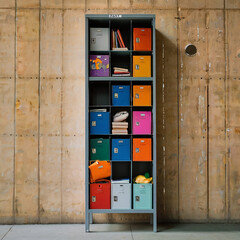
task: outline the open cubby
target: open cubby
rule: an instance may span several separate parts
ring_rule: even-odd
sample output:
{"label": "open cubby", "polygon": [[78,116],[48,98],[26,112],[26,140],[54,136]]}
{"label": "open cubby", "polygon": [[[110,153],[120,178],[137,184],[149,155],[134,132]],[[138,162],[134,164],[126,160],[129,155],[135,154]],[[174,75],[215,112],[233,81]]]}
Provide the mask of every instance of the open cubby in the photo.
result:
{"label": "open cubby", "polygon": [[112,179],[114,180],[129,179],[131,183],[131,162],[127,161],[125,162],[121,161],[121,162],[116,161],[112,161]]}
{"label": "open cubby", "polygon": [[111,59],[111,77],[113,73],[114,75],[114,67],[124,68],[129,70],[130,74],[131,77],[132,75],[131,65],[130,62],[131,62],[130,59],[130,53],[126,52],[119,53],[117,52],[112,52]]}
{"label": "open cubby", "polygon": [[150,177],[152,177],[152,162],[133,162],[132,169],[132,174],[133,178],[134,178],[139,175],[144,175],[145,173],[149,173]]}
{"label": "open cubby", "polygon": [[[86,125],[86,147],[85,160],[86,168],[85,173],[86,191],[85,198],[86,208],[85,214],[86,222],[86,232],[90,231],[90,225],[93,213],[147,213],[152,215],[153,230],[157,232],[157,208],[156,199],[157,195],[156,146],[156,68],[155,23],[155,16],[146,14],[117,14],[103,15],[87,14],[85,23],[86,35],[86,65]],[[101,208],[101,201],[98,208],[91,208],[94,198],[97,202],[97,198],[92,196],[90,190],[91,187],[89,165],[97,159],[103,159],[109,157],[110,158],[111,170],[111,176],[106,179],[106,183],[95,187],[104,188],[104,193],[101,197],[109,202],[109,195],[113,199],[111,195],[113,185],[122,184],[127,183],[119,180],[127,179],[131,180],[128,186],[130,192],[124,200],[130,202],[129,207],[123,208],[112,208],[111,203],[108,207]],[[151,187],[152,193],[147,195],[152,197],[152,206],[139,209],[135,208],[136,202],[136,192],[134,189],[139,189],[142,195],[144,186],[135,184],[133,180],[136,176],[145,174],[147,171],[153,179],[153,184],[145,187],[147,188]],[[133,134],[133,111],[150,111],[152,120],[151,124],[152,134]],[[127,111],[129,115],[126,121],[128,124],[128,134],[112,134],[112,128],[113,116],[117,113],[122,111]],[[112,30],[119,29],[124,43],[127,49],[112,49]],[[145,95],[141,92],[136,94],[135,105],[133,103],[133,87],[138,85],[151,86],[151,96],[149,96],[149,90],[145,89]],[[140,138],[151,138],[145,150],[138,151],[138,143],[133,140]],[[121,75],[113,76],[114,72],[114,67],[125,68],[129,70],[130,76],[126,76],[119,70]],[[90,114],[93,109],[107,109],[107,114],[98,113]],[[96,139],[110,140],[100,149]],[[133,62],[134,56],[150,56],[150,58],[139,58],[134,66]],[[136,129],[137,123],[142,124],[141,120],[136,120],[134,128]],[[150,125],[148,120],[148,125],[138,125],[149,129]],[[109,143],[109,154],[105,150]],[[140,154],[133,154],[134,149]],[[136,69],[133,76],[133,66]],[[95,146],[90,149],[90,143]],[[96,55],[91,57],[91,66],[90,63],[90,55]],[[139,141],[140,150],[142,142]],[[149,60],[151,64],[151,70],[149,66]],[[113,93],[113,85],[116,86]],[[143,44],[146,40],[148,45]],[[149,153],[151,148],[152,157]],[[148,116],[145,113],[146,121]],[[144,74],[145,69],[148,74]],[[122,123],[120,127],[125,127]],[[95,160],[90,162],[90,158]],[[99,120],[101,116],[103,120]],[[151,28],[151,30],[144,28]]]}
{"label": "open cubby", "polygon": [[[111,34],[113,29],[114,31],[118,29],[120,30],[121,35],[124,42],[126,48],[127,47],[129,51],[130,49],[130,43],[131,41],[129,32],[130,34],[131,30],[131,21],[129,20],[117,20],[119,19],[111,21],[111,30],[110,32]],[[112,42],[112,34],[109,35],[111,35],[110,38]]]}
{"label": "open cubby", "polygon": [[99,83],[99,82],[97,83],[91,83],[89,87],[89,105],[92,106],[110,105],[109,87],[109,83],[107,82],[103,82]]}
{"label": "open cubby", "polygon": [[131,116],[132,115],[131,112],[131,108],[129,107],[112,107],[111,112],[111,127],[112,125],[114,115],[118,113],[123,111],[127,111],[129,114],[128,118],[123,122],[126,122],[128,123],[128,134],[131,134],[132,119]]}

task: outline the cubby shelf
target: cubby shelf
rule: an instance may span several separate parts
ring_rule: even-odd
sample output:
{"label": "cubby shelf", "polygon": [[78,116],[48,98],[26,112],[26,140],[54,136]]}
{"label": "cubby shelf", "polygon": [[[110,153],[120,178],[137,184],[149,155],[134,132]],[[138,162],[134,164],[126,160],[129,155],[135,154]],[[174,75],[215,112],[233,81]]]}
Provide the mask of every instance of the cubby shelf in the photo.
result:
{"label": "cubby shelf", "polygon": [[153,209],[147,210],[131,209],[91,209],[90,208],[89,213],[154,213],[154,210]]}
{"label": "cubby shelf", "polygon": [[90,134],[91,138],[93,136],[99,137],[102,136],[106,137],[107,136],[122,136],[120,137],[126,136],[130,136],[128,137],[132,136],[135,137],[133,136],[140,137],[150,137],[154,135],[152,134]]}
{"label": "cubby shelf", "polygon": [[[85,184],[86,188],[85,199],[85,230],[89,233],[92,220],[92,214],[99,213],[144,213],[151,214],[153,227],[153,231],[157,232],[157,186],[156,139],[156,70],[155,15],[144,14],[108,15],[90,14],[86,16],[85,22],[86,36],[85,40],[86,46],[85,64],[86,68],[86,90],[85,95],[86,113],[86,120],[85,124],[86,128],[85,141],[86,145],[85,162]],[[111,180],[129,179],[130,199],[130,207],[127,209],[123,208],[119,209],[91,209],[90,205],[93,201],[90,197],[90,176],[89,169],[90,159],[98,159],[94,153],[93,142],[97,142],[100,138],[109,144],[107,158],[111,165],[111,176],[107,179]],[[133,208],[138,195],[134,195],[134,188],[138,185],[133,183],[134,177],[148,173],[153,177],[153,184],[145,184],[152,189],[151,201],[152,209],[150,205],[144,209]],[[109,134],[93,134],[92,129],[95,123],[90,124],[90,116],[94,116],[97,114],[91,114],[92,109],[106,109],[107,112],[105,120],[110,130],[105,131]],[[127,120],[128,124],[128,134],[112,134],[112,126],[113,116],[120,111],[129,111],[129,116]],[[151,33],[151,46],[142,51],[134,50],[137,42],[133,43],[136,31],[133,28],[144,28]],[[103,44],[104,48],[91,47],[95,39],[90,40],[91,28],[104,28],[99,31],[109,32],[109,37]],[[148,131],[143,131],[139,134],[133,134],[138,125],[137,121],[133,119],[138,115],[141,116],[139,111],[145,111],[145,113],[151,120],[151,130],[150,127],[150,120],[148,122]],[[135,106],[138,100],[136,96],[136,89],[148,85],[149,93],[148,101],[143,104],[148,106]],[[128,50],[112,50],[114,35],[112,31],[116,31],[118,29],[120,30],[124,43]],[[121,157],[115,153],[116,140],[129,143],[130,141],[130,146],[126,150],[126,157]],[[117,102],[115,97],[116,91],[116,84],[130,91],[130,98],[123,98],[121,103]],[[134,74],[134,71],[138,70],[136,59],[146,59],[148,62],[147,74]],[[104,65],[105,76],[91,73],[96,70],[95,61],[100,59],[105,60],[100,63]],[[139,157],[135,157],[140,148],[137,144],[142,144],[142,142],[149,143],[146,152],[151,154],[142,155]],[[116,70],[114,67],[125,68],[130,72],[129,76],[112,76]],[[111,189],[113,190],[117,183],[112,183]],[[151,161],[139,161],[142,159],[151,159]],[[109,58],[108,66],[104,61]],[[97,55],[109,55],[101,58]],[[122,104],[130,104],[126,106],[117,106]],[[134,76],[149,76],[147,77],[132,77]],[[152,63],[150,68],[149,60]],[[130,161],[129,158],[129,148],[130,150]],[[152,134],[142,134],[144,132]],[[133,127],[134,120],[136,124]],[[129,183],[120,183],[123,185]],[[124,100],[129,99],[129,102]],[[101,131],[94,131],[98,133]]]}
{"label": "cubby shelf", "polygon": [[152,82],[153,80],[153,78],[151,77],[89,77],[89,81],[110,81],[114,82],[119,81],[125,81],[129,82],[134,81]]}

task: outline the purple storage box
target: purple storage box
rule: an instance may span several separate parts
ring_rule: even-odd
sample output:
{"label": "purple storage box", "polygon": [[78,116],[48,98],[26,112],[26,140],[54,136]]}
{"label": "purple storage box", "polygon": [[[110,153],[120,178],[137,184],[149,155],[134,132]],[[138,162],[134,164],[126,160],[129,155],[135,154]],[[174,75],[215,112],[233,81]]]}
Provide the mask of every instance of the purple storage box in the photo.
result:
{"label": "purple storage box", "polygon": [[151,124],[151,111],[133,111],[133,134],[151,134],[152,130],[151,129],[152,122]]}
{"label": "purple storage box", "polygon": [[109,75],[109,55],[90,55],[90,77],[108,77]]}

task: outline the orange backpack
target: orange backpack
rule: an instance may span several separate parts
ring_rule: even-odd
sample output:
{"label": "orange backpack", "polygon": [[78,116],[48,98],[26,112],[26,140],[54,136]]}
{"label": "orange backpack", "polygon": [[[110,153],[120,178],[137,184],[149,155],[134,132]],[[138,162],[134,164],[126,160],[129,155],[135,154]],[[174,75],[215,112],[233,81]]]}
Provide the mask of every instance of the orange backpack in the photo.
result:
{"label": "orange backpack", "polygon": [[89,166],[90,174],[90,182],[93,183],[100,179],[106,178],[111,176],[111,165],[110,161],[102,161],[96,160],[94,163]]}

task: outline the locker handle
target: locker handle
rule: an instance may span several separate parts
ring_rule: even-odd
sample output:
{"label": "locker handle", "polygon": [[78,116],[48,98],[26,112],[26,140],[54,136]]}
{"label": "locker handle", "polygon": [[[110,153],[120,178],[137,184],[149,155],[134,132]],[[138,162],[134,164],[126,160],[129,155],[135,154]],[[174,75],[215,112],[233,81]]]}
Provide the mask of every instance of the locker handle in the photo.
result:
{"label": "locker handle", "polygon": [[101,114],[96,115],[99,117],[100,117],[103,115]]}

